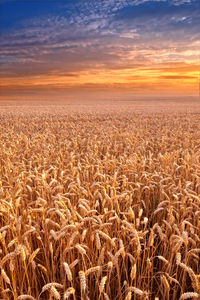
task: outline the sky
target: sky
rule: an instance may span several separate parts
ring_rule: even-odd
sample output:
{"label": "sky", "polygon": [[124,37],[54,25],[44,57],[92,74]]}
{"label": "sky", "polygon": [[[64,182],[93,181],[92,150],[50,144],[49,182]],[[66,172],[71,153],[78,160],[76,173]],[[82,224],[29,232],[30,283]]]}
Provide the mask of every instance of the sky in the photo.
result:
{"label": "sky", "polygon": [[198,89],[200,49],[200,0],[194,0],[57,0],[0,0],[0,94],[26,92],[44,93],[48,91],[59,91],[65,94],[95,94],[102,93],[123,95],[127,94],[148,96],[161,95],[198,95]]}

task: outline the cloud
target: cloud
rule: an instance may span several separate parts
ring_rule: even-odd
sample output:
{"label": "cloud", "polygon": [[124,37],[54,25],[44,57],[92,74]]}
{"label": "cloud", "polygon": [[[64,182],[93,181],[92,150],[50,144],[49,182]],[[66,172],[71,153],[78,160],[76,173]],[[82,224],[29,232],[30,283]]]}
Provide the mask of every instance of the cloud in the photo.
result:
{"label": "cloud", "polygon": [[[152,78],[158,81],[179,79],[190,80],[196,77],[187,69],[189,64],[194,66],[197,59],[199,35],[199,13],[197,1],[164,1],[131,0],[73,1],[58,1],[60,8],[59,13],[48,13],[43,15],[21,20],[20,26],[6,32],[2,32],[0,36],[0,53],[1,71],[0,75],[4,82],[13,82],[20,77],[26,86],[32,82],[41,82],[41,84],[63,85],[67,82],[69,86],[80,82],[81,86],[107,85],[118,86],[129,85],[128,81],[138,77],[146,82]],[[173,65],[179,62],[184,69],[173,69]],[[171,68],[171,74],[166,74],[167,66]],[[134,86],[138,86],[135,81]]]}
{"label": "cloud", "polygon": [[159,77],[162,79],[167,79],[171,80],[171,79],[175,80],[190,79],[194,79],[197,77],[195,76],[181,75],[164,75]]}
{"label": "cloud", "polygon": [[[199,18],[200,8],[199,3],[195,2],[191,5],[183,3],[178,5],[172,5],[172,3],[166,1],[152,2],[148,1],[142,5],[125,7],[118,11],[113,19],[116,21],[115,25],[119,24],[119,25],[128,27],[133,26],[140,31],[145,31],[149,32],[151,31],[156,32],[172,30],[173,29],[178,30],[181,28],[187,29],[188,25],[190,28],[194,26],[197,33],[197,27],[199,24]],[[176,26],[180,24],[180,28]]]}

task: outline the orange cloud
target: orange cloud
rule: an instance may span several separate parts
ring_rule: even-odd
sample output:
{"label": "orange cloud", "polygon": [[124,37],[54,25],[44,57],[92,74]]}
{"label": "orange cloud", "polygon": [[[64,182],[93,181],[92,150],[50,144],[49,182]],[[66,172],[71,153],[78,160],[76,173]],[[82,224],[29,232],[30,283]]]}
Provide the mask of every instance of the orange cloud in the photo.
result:
{"label": "orange cloud", "polygon": [[50,86],[56,89],[62,88],[71,89],[80,89],[85,88],[93,90],[101,88],[101,89],[120,90],[129,90],[142,93],[153,92],[155,93],[164,91],[168,93],[179,93],[181,92],[185,94],[194,95],[198,94],[198,70],[199,66],[196,64],[179,63],[174,65],[164,63],[166,64],[162,64],[143,66],[139,66],[134,68],[114,69],[104,69],[81,71],[57,74],[56,72],[45,73],[40,75],[28,76],[22,75],[19,77],[15,77],[7,76],[1,80],[1,90],[4,91],[18,87],[22,89],[33,88],[45,88]]}

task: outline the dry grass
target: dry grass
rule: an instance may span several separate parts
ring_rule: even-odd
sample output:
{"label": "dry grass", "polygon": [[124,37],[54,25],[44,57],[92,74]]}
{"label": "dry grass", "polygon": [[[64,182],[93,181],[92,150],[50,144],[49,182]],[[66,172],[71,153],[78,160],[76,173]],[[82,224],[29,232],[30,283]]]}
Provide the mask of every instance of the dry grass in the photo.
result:
{"label": "dry grass", "polygon": [[171,299],[200,299],[200,262],[199,258],[200,248],[200,115],[181,111],[175,113],[167,112],[158,113],[141,111],[136,113],[128,109],[123,108],[122,112],[104,110],[88,113],[84,111],[74,112],[65,107],[56,112],[52,107],[47,111],[31,113],[31,110],[1,113],[0,118],[0,266],[1,273],[0,284],[0,295],[2,299],[112,299]]}

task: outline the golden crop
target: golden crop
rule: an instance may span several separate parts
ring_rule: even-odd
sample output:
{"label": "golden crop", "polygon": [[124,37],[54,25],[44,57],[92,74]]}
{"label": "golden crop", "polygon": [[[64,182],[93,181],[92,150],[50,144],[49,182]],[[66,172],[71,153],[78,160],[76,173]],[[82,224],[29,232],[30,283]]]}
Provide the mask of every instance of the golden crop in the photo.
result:
{"label": "golden crop", "polygon": [[137,110],[130,104],[120,110],[120,106],[100,108],[93,106],[82,110],[65,107],[31,108],[25,107],[14,112],[9,108],[0,113],[0,296],[3,299],[92,299],[128,300],[133,299],[200,299],[200,123],[200,114],[191,111],[168,109],[146,109],[141,106]]}

